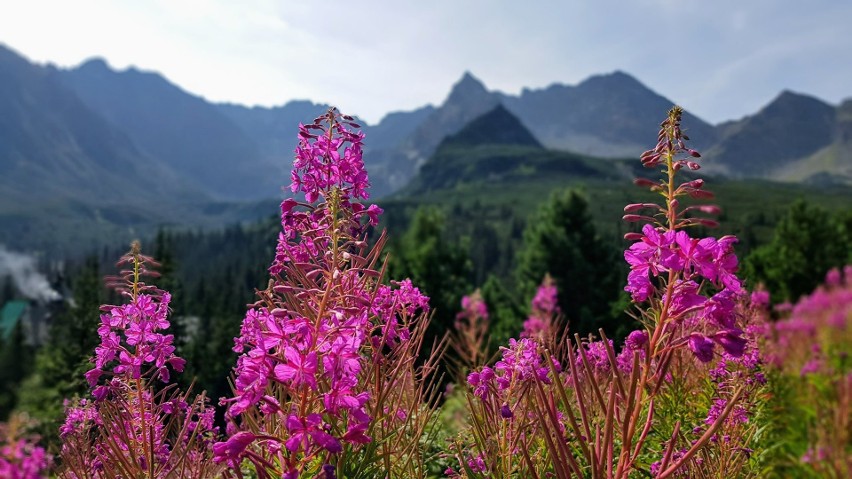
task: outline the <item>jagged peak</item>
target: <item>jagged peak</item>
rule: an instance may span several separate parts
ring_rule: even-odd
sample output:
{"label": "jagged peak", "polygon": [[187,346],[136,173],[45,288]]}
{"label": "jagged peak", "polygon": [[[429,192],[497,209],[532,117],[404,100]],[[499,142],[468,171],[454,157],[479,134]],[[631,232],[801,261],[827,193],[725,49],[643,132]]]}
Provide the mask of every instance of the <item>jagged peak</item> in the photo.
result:
{"label": "jagged peak", "polygon": [[481,96],[489,94],[489,93],[483,82],[477,78],[468,71],[466,71],[463,75],[452,87],[449,95],[447,101],[451,102],[473,96]]}

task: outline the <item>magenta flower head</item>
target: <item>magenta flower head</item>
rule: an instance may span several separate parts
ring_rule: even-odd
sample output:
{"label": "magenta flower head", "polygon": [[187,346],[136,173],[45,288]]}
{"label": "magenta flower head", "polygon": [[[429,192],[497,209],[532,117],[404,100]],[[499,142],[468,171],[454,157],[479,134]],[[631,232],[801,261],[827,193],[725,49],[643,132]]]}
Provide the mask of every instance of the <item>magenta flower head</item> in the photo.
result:
{"label": "magenta flower head", "polygon": [[[635,241],[623,254],[630,267],[626,289],[637,306],[647,302],[649,310],[642,312],[647,321],[646,327],[651,331],[667,323],[681,330],[668,338],[686,344],[698,359],[705,362],[712,361],[714,341],[732,356],[741,356],[746,342],[737,331],[736,305],[745,292],[737,275],[738,261],[733,249],[737,239],[731,235],[720,238],[693,238],[686,232],[689,227],[711,224],[709,220],[695,214],[718,214],[718,206],[702,204],[682,207],[681,200],[686,198],[701,199],[713,196],[703,189],[704,183],[700,178],[678,183],[677,173],[681,168],[699,169],[693,160],[701,155],[685,145],[687,139],[681,128],[682,109],[675,106],[661,125],[657,146],[641,155],[645,167],[662,168],[666,176],[660,181],[645,180],[636,182],[665,197],[664,204],[642,203],[628,205],[626,220],[645,222],[640,233],[630,233],[629,238]],[[650,344],[651,351],[656,354],[659,344]],[[664,335],[653,333],[651,343]],[[637,213],[648,210],[649,214],[644,216]]]}
{"label": "magenta flower head", "polygon": [[216,462],[231,461],[236,461],[248,445],[255,440],[256,436],[250,432],[242,431],[233,435],[226,441],[222,442],[218,442],[213,445],[213,450]]}
{"label": "magenta flower head", "polygon": [[[327,465],[356,460],[345,454],[359,454],[368,443],[390,439],[375,436],[429,416],[405,414],[423,405],[411,403],[426,373],[414,369],[423,334],[428,300],[409,280],[383,282],[382,249],[387,237],[383,233],[370,245],[367,240],[368,227],[377,225],[381,208],[364,204],[369,184],[362,156],[363,134],[353,119],[332,109],[309,125],[300,125],[298,145],[293,166],[291,190],[305,199],[289,198],[281,202],[281,227],[275,257],[269,269],[271,277],[268,289],[258,292],[258,300],[247,312],[233,349],[238,353],[233,397],[224,399],[228,417],[245,432],[239,443],[221,442],[216,451],[217,462],[238,463],[237,458],[249,460],[264,477],[334,477],[336,470]],[[387,409],[378,401],[388,401],[395,406]]]}
{"label": "magenta flower head", "polygon": [[631,332],[625,340],[625,346],[632,350],[640,350],[644,348],[648,341],[648,333],[644,330],[636,330]]}
{"label": "magenta flower head", "polygon": [[744,352],[748,341],[742,336],[743,332],[737,329],[729,329],[717,332],[711,338],[722,347],[726,353],[733,357],[741,357]]}
{"label": "magenta flower head", "polygon": [[213,423],[213,411],[203,394],[192,397],[174,386],[154,388],[153,382],[170,382],[171,371],[182,372],[185,361],[174,354],[173,336],[167,333],[171,294],[141,280],[145,277],[157,277],[155,260],[142,254],[139,243],[134,241],[130,251],[119,260],[118,266],[123,268],[118,276],[107,277],[107,283],[127,299],[124,304],[102,306],[101,324],[97,331],[101,341],[95,350],[94,368],[85,374],[95,400],[82,399],[66,405],[66,421],[60,428],[62,468],[59,477],[90,477],[93,469],[104,477],[167,477],[177,470],[186,471],[186,478],[212,478],[221,472],[212,460],[212,443],[217,433]]}
{"label": "magenta flower head", "polygon": [[709,362],[713,359],[714,341],[699,333],[692,333],[688,339],[688,348],[692,351],[696,358],[703,362]]}
{"label": "magenta flower head", "polygon": [[557,336],[556,325],[560,310],[558,303],[558,292],[555,282],[551,276],[547,274],[538,289],[531,303],[531,312],[528,318],[523,324],[523,329],[520,335],[523,338],[533,338],[547,344]]}

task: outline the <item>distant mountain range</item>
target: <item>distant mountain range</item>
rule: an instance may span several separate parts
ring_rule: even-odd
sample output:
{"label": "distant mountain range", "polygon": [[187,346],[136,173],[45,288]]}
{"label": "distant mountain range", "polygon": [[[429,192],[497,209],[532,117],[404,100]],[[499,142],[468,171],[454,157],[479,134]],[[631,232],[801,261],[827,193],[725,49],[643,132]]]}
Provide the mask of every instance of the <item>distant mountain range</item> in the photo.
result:
{"label": "distant mountain range", "polygon": [[[176,86],[158,74],[130,68],[119,72],[97,58],[70,70],[36,65],[0,44],[0,242],[10,242],[9,225],[40,231],[48,226],[31,227],[26,220],[33,216],[48,215],[52,208],[85,224],[85,217],[121,230],[155,222],[205,224],[257,210],[252,204],[281,195],[281,186],[286,184],[296,142],[296,124],[313,120],[329,105],[298,100],[270,108],[211,103]],[[417,175],[442,146],[456,150],[483,142],[469,136],[489,130],[480,126],[488,123],[495,133],[508,132],[502,144],[571,152],[586,158],[633,158],[652,145],[660,119],[673,103],[624,72],[593,76],[575,86],[557,84],[512,95],[489,90],[469,72],[464,74],[441,105],[388,114],[376,125],[363,124],[366,137],[365,161],[372,180],[374,196],[385,196],[417,180]],[[756,178],[823,184],[852,184],[852,99],[836,107],[815,98],[785,91],[758,113],[714,126],[687,112],[683,124],[703,155],[708,172],[738,178]],[[487,141],[493,148],[502,142]]]}

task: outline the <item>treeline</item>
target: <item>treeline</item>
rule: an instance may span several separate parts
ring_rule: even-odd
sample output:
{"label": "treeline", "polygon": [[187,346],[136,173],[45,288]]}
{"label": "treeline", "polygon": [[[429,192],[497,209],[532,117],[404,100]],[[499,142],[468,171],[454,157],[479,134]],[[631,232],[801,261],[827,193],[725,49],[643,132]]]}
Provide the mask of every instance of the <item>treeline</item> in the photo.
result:
{"label": "treeline", "polygon": [[[520,331],[532,295],[545,274],[550,274],[558,286],[560,306],[572,332],[589,334],[602,327],[618,336],[630,331],[631,318],[625,312],[629,304],[623,291],[626,275],[622,239],[612,231],[600,232],[594,220],[594,210],[580,192],[559,190],[526,220],[508,209],[490,208],[477,203],[446,208],[424,207],[408,211],[389,208],[385,225],[391,232],[386,259],[390,277],[409,278],[430,297],[434,316],[429,335],[434,339],[443,335],[453,324],[463,296],[479,288],[490,310],[490,344],[495,348]],[[187,374],[180,375],[215,400],[230,392],[229,375],[237,357],[231,349],[247,305],[255,300],[255,289],[264,289],[269,278],[266,269],[272,259],[280,226],[276,217],[258,224],[233,226],[215,233],[162,231],[142,249],[162,263],[158,285],[174,294],[172,323],[179,355],[187,358]],[[17,408],[44,422],[43,436],[53,437],[62,414],[62,399],[87,392],[82,373],[91,367],[87,361],[98,341],[99,305],[111,301],[101,278],[115,272],[111,264],[124,252],[126,245],[117,245],[68,268],[72,300],[54,319],[48,342],[37,350],[25,343],[20,326],[7,337],[0,352],[0,421]],[[748,241],[742,272],[750,285],[762,283],[778,295],[773,301],[795,300],[818,285],[829,268],[852,263],[852,208],[833,214],[800,200],[778,222],[771,240],[763,246]],[[0,287],[0,305],[15,295],[9,286]]]}

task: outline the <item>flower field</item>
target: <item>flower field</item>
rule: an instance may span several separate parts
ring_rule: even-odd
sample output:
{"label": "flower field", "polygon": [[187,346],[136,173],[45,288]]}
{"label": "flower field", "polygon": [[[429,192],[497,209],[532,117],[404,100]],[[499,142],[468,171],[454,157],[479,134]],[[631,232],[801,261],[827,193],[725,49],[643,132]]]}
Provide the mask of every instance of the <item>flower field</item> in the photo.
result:
{"label": "flower field", "polygon": [[510,339],[493,348],[496,307],[482,291],[462,291],[461,310],[448,330],[436,335],[430,325],[436,314],[434,303],[410,278],[393,277],[395,256],[386,252],[393,231],[378,231],[383,208],[369,202],[369,181],[364,161],[364,135],[355,119],[333,110],[300,128],[289,188],[294,195],[282,202],[277,244],[263,289],[258,289],[234,341],[229,395],[214,398],[178,379],[194,366],[179,356],[170,318],[173,293],[157,286],[160,264],[136,243],[118,260],[119,275],[106,278],[117,302],[101,306],[96,346],[79,378],[87,383],[87,395],[64,398],[64,420],[52,444],[26,415],[13,416],[0,430],[0,478],[45,478],[441,478],[849,478],[852,470],[852,266],[830,269],[821,286],[791,303],[772,303],[777,292],[744,280],[734,235],[712,236],[720,210],[699,174],[702,159],[681,127],[682,110],[674,106],[663,119],[655,144],[638,159],[647,172],[634,183],[645,190],[624,207],[625,317],[617,330],[602,322],[583,335],[573,327],[583,304],[564,306],[557,280],[545,274]]}

